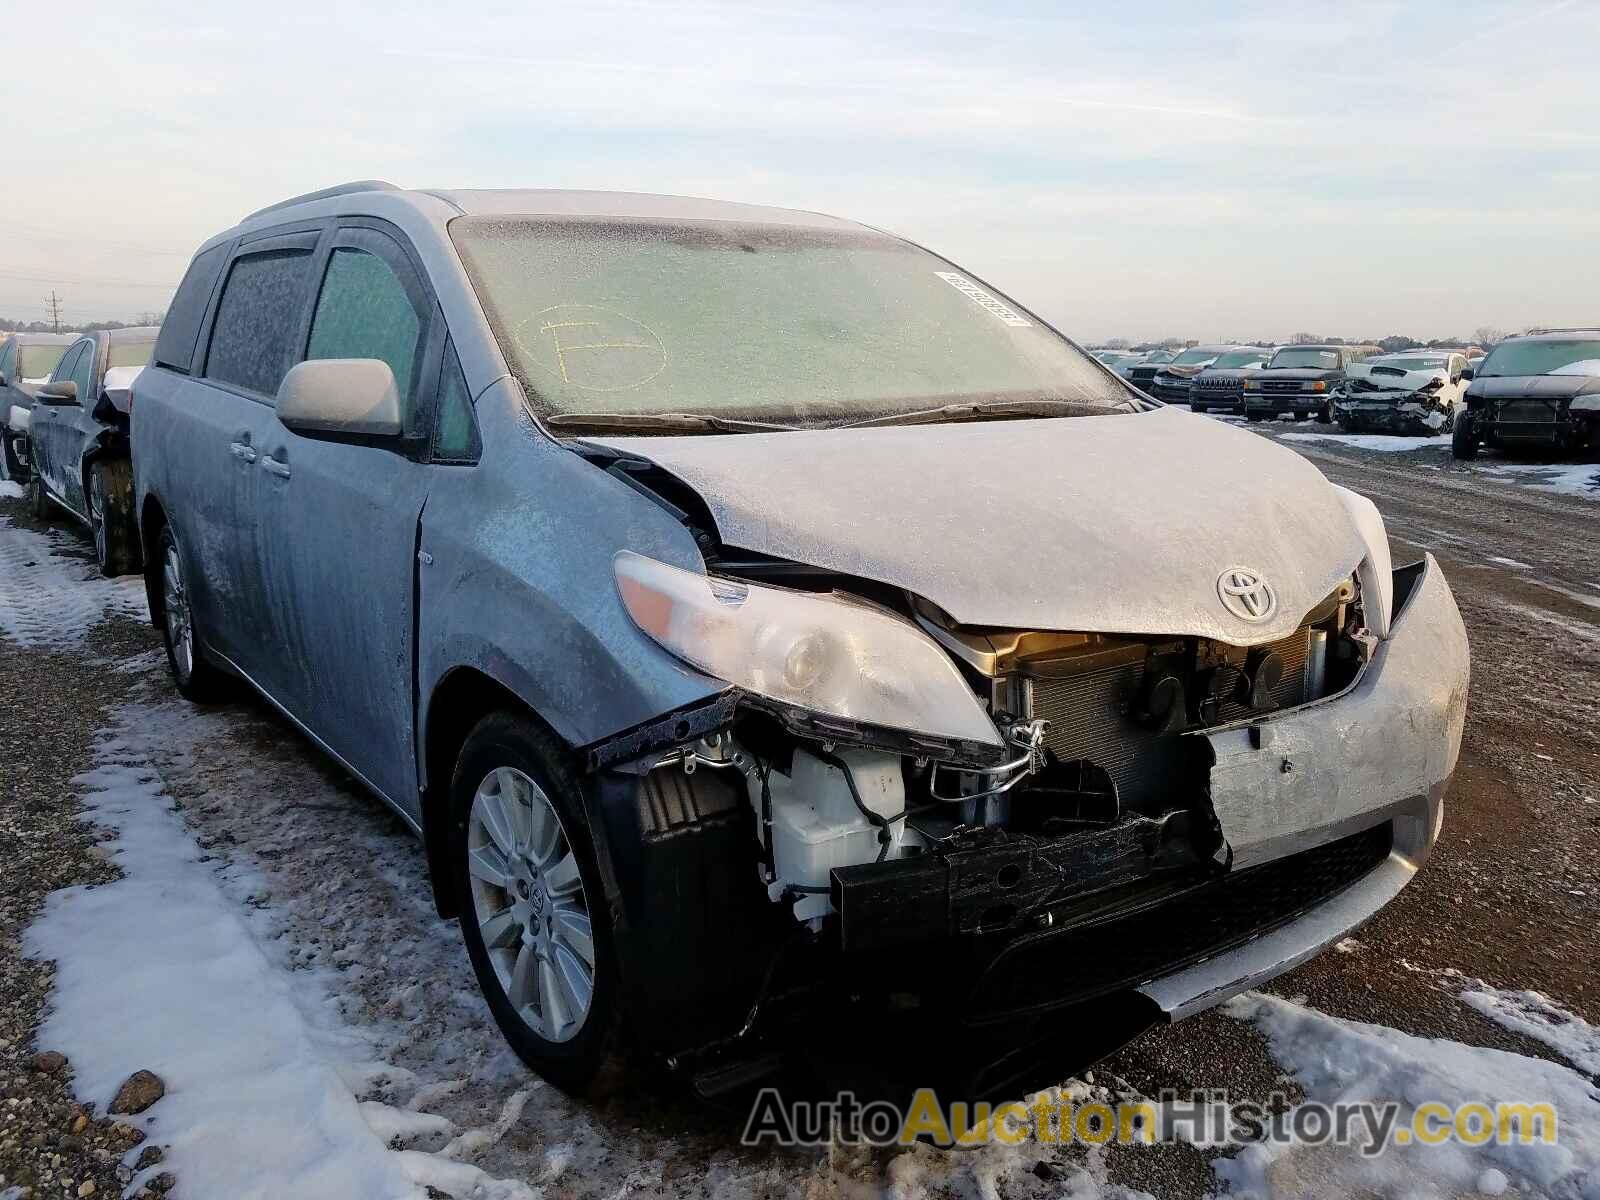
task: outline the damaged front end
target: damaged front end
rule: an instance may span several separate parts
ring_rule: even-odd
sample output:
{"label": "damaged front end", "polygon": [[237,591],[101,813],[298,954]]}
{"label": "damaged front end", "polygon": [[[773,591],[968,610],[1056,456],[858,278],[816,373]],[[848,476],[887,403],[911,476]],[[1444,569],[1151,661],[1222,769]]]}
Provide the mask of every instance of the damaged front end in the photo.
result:
{"label": "damaged front end", "polygon": [[1427,437],[1451,432],[1455,422],[1455,403],[1445,375],[1435,375],[1419,385],[1413,380],[1396,379],[1407,373],[1375,366],[1369,376],[1349,379],[1345,392],[1334,399],[1334,417],[1345,432],[1380,432]]}
{"label": "damaged front end", "polygon": [[731,683],[719,697],[585,749],[595,816],[615,869],[613,910],[633,1024],[645,1042],[714,1093],[749,1081],[788,1035],[838,1020],[869,1029],[880,1018],[945,1030],[988,1031],[1000,1050],[973,1053],[963,1084],[979,1090],[1020,1085],[1028,1063],[1057,1065],[1026,1048],[1060,1043],[1060,1010],[1115,1010],[1104,1026],[1124,1032],[1188,1014],[1301,961],[1382,907],[1422,860],[1437,834],[1441,798],[1459,747],[1466,692],[1466,639],[1450,593],[1432,559],[1392,573],[1392,600],[1371,576],[1345,579],[1284,638],[1245,648],[1206,638],[964,628],[931,604],[890,589],[752,555],[715,561],[705,577],[623,553],[617,560],[619,587],[639,626],[690,665]]}

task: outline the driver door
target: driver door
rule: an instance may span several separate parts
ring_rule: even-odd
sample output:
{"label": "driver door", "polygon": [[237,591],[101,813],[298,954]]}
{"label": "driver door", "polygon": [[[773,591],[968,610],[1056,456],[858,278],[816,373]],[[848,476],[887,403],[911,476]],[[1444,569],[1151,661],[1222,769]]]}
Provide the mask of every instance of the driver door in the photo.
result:
{"label": "driver door", "polygon": [[78,388],[77,403],[59,403],[40,398],[33,404],[29,434],[30,454],[48,492],[74,512],[83,514],[83,491],[73,447],[81,442],[79,428],[88,407],[94,403],[88,392],[97,348],[94,339],[86,338],[71,346],[50,377],[51,384],[71,380]]}

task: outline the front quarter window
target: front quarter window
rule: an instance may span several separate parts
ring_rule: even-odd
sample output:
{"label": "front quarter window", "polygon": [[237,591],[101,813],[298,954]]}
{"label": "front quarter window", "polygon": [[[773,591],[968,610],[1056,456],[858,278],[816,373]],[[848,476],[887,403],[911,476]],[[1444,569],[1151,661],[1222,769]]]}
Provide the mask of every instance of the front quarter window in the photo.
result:
{"label": "front quarter window", "polygon": [[1066,401],[1074,412],[1130,412],[1143,406],[1084,353],[1007,300],[931,253],[886,235],[862,229],[726,222],[464,217],[449,228],[502,348],[537,412],[569,426],[585,416],[624,418],[686,413],[791,426],[841,424],[969,402]]}

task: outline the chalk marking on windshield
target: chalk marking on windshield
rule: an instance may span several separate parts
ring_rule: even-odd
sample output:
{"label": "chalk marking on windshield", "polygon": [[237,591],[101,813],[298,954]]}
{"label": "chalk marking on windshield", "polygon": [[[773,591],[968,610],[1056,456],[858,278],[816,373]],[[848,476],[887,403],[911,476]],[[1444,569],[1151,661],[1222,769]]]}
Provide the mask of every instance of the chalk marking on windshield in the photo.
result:
{"label": "chalk marking on windshield", "polygon": [[971,299],[977,304],[1009,326],[1018,327],[1031,327],[1031,322],[1005,304],[989,292],[954,272],[936,271],[934,274]]}

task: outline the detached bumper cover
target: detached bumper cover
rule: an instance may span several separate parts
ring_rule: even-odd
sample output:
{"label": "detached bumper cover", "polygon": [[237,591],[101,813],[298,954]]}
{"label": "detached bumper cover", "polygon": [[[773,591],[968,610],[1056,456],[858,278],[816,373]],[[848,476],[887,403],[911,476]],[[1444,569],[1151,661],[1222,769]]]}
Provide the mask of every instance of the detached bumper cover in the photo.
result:
{"label": "detached bumper cover", "polygon": [[1345,695],[1262,723],[1258,732],[1242,727],[1205,734],[1216,757],[1212,775],[1213,804],[1238,870],[1301,851],[1389,820],[1393,839],[1388,856],[1372,871],[1319,906],[1278,927],[1194,965],[1144,983],[1138,990],[1173,1021],[1193,1014],[1301,964],[1369,919],[1407,884],[1433,848],[1442,820],[1442,798],[1458,759],[1464,721],[1469,670],[1469,647],[1458,609],[1436,561],[1429,554],[1410,582],[1397,571],[1397,592],[1406,594],[1389,640],[1380,645],[1362,678]]}
{"label": "detached bumper cover", "polygon": [[1447,409],[1428,398],[1407,395],[1390,399],[1374,399],[1366,398],[1335,402],[1335,415],[1342,419],[1359,423],[1364,428],[1402,433],[1434,434],[1443,429],[1447,419]]}

